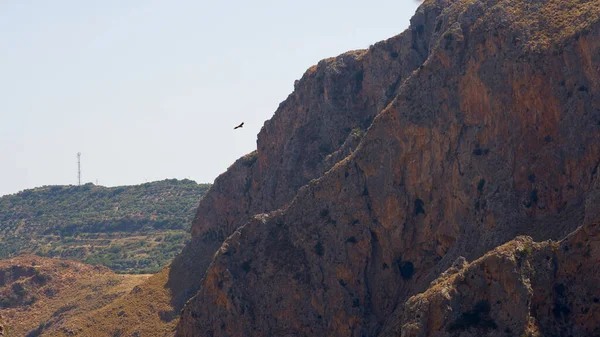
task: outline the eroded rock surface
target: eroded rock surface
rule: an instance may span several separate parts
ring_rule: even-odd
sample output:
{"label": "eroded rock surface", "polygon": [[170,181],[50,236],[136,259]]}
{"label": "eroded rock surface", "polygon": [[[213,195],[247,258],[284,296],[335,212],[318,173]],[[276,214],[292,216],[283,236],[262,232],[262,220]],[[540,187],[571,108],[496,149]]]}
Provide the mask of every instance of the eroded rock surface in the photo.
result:
{"label": "eroded rock surface", "polygon": [[258,136],[257,150],[239,159],[224,173],[216,179],[214,185],[200,203],[192,228],[193,241],[172,264],[169,287],[176,293],[175,300],[179,306],[195,293],[214,254],[226,238],[255,215],[276,210],[290,202],[300,188],[312,180],[320,177],[337,163],[353,152],[376,115],[392,101],[401,83],[424,62],[429,54],[429,42],[434,30],[435,18],[443,8],[443,3],[432,3],[414,16],[411,28],[398,36],[378,43],[368,50],[352,51],[333,58],[325,59],[309,69],[295,84],[295,90],[279,107],[271,120],[267,121]]}
{"label": "eroded rock surface", "polygon": [[[582,247],[592,246],[594,226],[583,227],[563,242],[583,245],[567,252],[550,242],[538,244],[523,236],[466,267],[460,256],[468,262],[522,234],[537,240],[561,239],[584,222],[586,198],[590,200],[600,157],[600,0],[574,1],[542,0],[430,0],[421,6],[407,31],[366,51],[351,52],[311,67],[259,135],[257,152],[239,160],[221,176],[201,203],[193,226],[194,242],[178,262],[198,272],[199,292],[186,305],[177,331],[180,336],[367,336],[403,334],[419,336],[440,333],[471,333],[472,321],[477,321],[476,331],[499,334],[498,328],[541,333],[563,331],[542,320],[551,316],[527,313],[527,308],[551,312],[557,305],[555,285],[563,284],[565,292],[590,286],[584,279],[567,281],[569,275],[595,273],[595,267],[569,262],[572,254],[585,254]],[[459,291],[434,297],[439,309],[404,302],[411,296],[427,290],[429,284],[456,261],[454,267],[432,286],[437,289],[468,273],[467,287],[485,288],[490,280],[503,279],[488,300]],[[584,323],[591,311],[561,326],[579,336],[597,329],[598,319]],[[566,321],[566,312],[585,309],[583,301],[576,309],[559,306],[557,317]],[[501,304],[517,317],[494,318]],[[350,138],[370,125],[355,150]],[[532,275],[532,269],[548,267],[559,268]],[[401,324],[413,311],[425,314]],[[447,314],[444,300],[457,311]],[[204,275],[208,259],[217,250]],[[585,327],[572,328],[582,321]]]}
{"label": "eroded rock surface", "polygon": [[600,281],[600,218],[598,214],[600,189],[596,189],[588,199],[585,222],[582,227],[559,242],[549,241],[534,243],[530,237],[520,237],[496,249],[470,264],[461,271],[451,276],[444,275],[434,282],[426,292],[413,297],[406,303],[403,317],[388,326],[394,327],[381,336],[423,337],[428,336],[594,336],[600,335],[600,289],[597,285]]}

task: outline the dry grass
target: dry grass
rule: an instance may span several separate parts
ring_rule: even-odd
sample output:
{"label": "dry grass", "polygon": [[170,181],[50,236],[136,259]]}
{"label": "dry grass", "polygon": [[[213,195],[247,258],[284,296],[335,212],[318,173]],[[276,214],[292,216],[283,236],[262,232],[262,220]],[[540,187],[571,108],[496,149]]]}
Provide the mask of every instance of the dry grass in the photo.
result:
{"label": "dry grass", "polygon": [[131,292],[106,306],[82,315],[75,316],[63,323],[63,329],[50,336],[69,336],[68,331],[75,331],[81,336],[173,336],[178,316],[170,302],[171,295],[166,285],[168,278],[168,269],[165,269],[151,277],[144,283],[135,287]]}
{"label": "dry grass", "polygon": [[105,267],[96,267],[72,261],[50,259],[31,255],[27,255],[8,260],[0,261],[0,294],[4,300],[3,307],[0,311],[5,320],[11,336],[61,335],[68,333],[68,328],[64,325],[65,321],[75,316],[84,314],[105,306],[127,293],[134,287],[148,279],[149,275],[117,275]]}

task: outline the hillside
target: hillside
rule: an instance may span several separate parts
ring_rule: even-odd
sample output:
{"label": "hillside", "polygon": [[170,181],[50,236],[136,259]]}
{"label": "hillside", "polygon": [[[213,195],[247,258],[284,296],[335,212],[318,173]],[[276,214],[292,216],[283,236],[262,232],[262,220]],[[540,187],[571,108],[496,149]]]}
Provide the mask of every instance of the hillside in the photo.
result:
{"label": "hillside", "polygon": [[178,321],[180,308],[173,304],[171,300],[173,295],[168,283],[169,275],[167,267],[139,285],[132,291],[118,298],[113,302],[106,306],[97,310],[87,312],[64,320],[62,325],[66,328],[49,335],[67,337],[72,335],[69,331],[77,331],[77,336],[145,336],[166,337],[173,336]]}
{"label": "hillside", "polygon": [[88,184],[80,186],[48,186],[27,190],[0,198],[0,258],[8,258],[24,254],[34,254],[42,256],[63,258],[104,265],[118,272],[135,273],[154,273],[172,260],[189,238],[189,228],[197,203],[211,185],[199,184],[189,180],[177,180],[173,179],[131,186],[114,187],[110,188]]}
{"label": "hillside", "polygon": [[148,278],[148,275],[119,275],[102,266],[92,266],[73,261],[44,258],[32,255],[27,255],[11,259],[0,261],[0,313],[11,336],[23,336],[32,337],[42,335],[48,335],[63,334],[72,335],[78,331],[70,331],[68,327],[63,326],[63,322],[68,319],[103,307],[128,292]]}

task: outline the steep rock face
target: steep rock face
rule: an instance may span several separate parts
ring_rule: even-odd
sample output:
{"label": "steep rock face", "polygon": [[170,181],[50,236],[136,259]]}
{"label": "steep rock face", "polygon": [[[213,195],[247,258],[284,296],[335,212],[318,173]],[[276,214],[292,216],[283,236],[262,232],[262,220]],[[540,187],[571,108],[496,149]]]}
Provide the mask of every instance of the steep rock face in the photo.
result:
{"label": "steep rock face", "polygon": [[600,242],[598,236],[587,236],[584,230],[579,230],[572,236],[558,243],[553,241],[534,243],[530,237],[520,237],[492,251],[449,278],[437,280],[435,284],[424,293],[413,297],[406,303],[403,318],[399,324],[389,324],[395,328],[385,332],[380,336],[402,336],[407,337],[430,336],[596,336],[600,331],[599,319],[600,305],[598,301],[600,294],[597,286],[600,276],[599,262]]}
{"label": "steep rock face", "polygon": [[521,237],[489,253],[465,267],[461,271],[453,270],[436,280],[426,292],[413,297],[406,303],[403,317],[394,324],[381,336],[401,336],[406,337],[429,336],[504,336],[508,335],[523,336],[596,336],[600,334],[600,288],[596,287],[600,279],[600,217],[597,212],[600,207],[600,188],[588,199],[586,217],[583,226],[560,242],[548,241],[536,244],[528,237]]}
{"label": "steep rock face", "polygon": [[202,237],[213,233],[222,240],[247,221],[252,215],[277,209],[289,202],[295,195],[298,189],[311,180],[320,176],[337,162],[328,156],[343,158],[351,152],[357,144],[351,138],[358,136],[356,130],[366,130],[372,120],[393,98],[398,85],[426,60],[429,50],[429,37],[433,30],[433,21],[428,16],[435,16],[441,9],[438,4],[432,4],[428,12],[417,16],[412,20],[416,22],[409,31],[374,46],[370,49],[348,52],[337,57],[324,60],[309,69],[295,85],[295,90],[279,107],[272,119],[266,122],[258,136],[256,151],[239,160],[217,179],[214,186],[200,204],[192,229],[193,236]]}
{"label": "steep rock face", "polygon": [[402,34],[372,46],[369,50],[352,51],[333,58],[326,59],[311,67],[295,85],[295,90],[279,107],[271,120],[267,121],[258,136],[257,150],[236,161],[227,171],[216,179],[214,185],[200,203],[192,227],[192,242],[172,264],[169,286],[176,293],[175,300],[179,306],[197,291],[199,283],[214,254],[224,240],[254,215],[275,210],[290,202],[300,188],[311,180],[320,177],[336,163],[354,151],[364,133],[377,113],[390,103],[402,81],[424,62],[429,52],[429,41],[434,29],[434,20],[443,8],[443,3],[431,2],[413,18],[411,28]]}
{"label": "steep rock face", "polygon": [[[294,335],[371,336],[393,330],[407,298],[421,290],[460,255],[470,260],[522,233],[538,239],[559,239],[582,223],[584,208],[600,159],[600,24],[600,1],[526,1],[440,0],[424,2],[415,19],[408,34],[428,33],[427,60],[394,89],[395,99],[376,117],[355,152],[334,165],[325,175],[301,188],[290,203],[265,203],[256,208],[245,206],[249,215],[226,214],[230,206],[243,200],[230,190],[207,194],[208,201],[199,208],[194,233],[198,238],[220,230],[218,237],[229,234],[223,228],[233,231],[216,253],[197,294],[186,306],[177,333],[182,336]],[[270,130],[283,130],[267,124],[259,137],[256,169],[232,169],[221,178],[234,186],[250,179],[260,179],[268,194],[277,192],[277,184],[262,175],[261,157],[266,164],[277,165],[277,148],[288,143],[285,131],[266,144]],[[247,224],[235,229],[246,216],[280,207],[278,211],[255,216]],[[272,171],[277,181],[289,181],[282,166]],[[280,155],[309,161],[284,146]]]}

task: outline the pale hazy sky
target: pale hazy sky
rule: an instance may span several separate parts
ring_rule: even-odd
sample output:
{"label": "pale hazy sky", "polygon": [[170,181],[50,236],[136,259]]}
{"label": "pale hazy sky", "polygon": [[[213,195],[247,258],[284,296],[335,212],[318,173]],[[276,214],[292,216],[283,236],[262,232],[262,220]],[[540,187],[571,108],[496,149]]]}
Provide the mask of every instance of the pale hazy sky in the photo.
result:
{"label": "pale hazy sky", "polygon": [[[292,92],[294,80],[299,79],[307,68],[324,58],[369,45],[397,34],[406,29],[418,3],[413,0],[378,1],[336,0],[275,1],[111,0],[0,0],[0,196],[40,185],[77,184],[76,152],[82,152],[82,180],[108,186],[134,184],[169,178],[189,178],[199,182],[211,182],[239,157],[256,149],[256,136],[266,119],[271,117],[279,104]],[[243,130],[231,130],[242,121],[246,121]]]}

